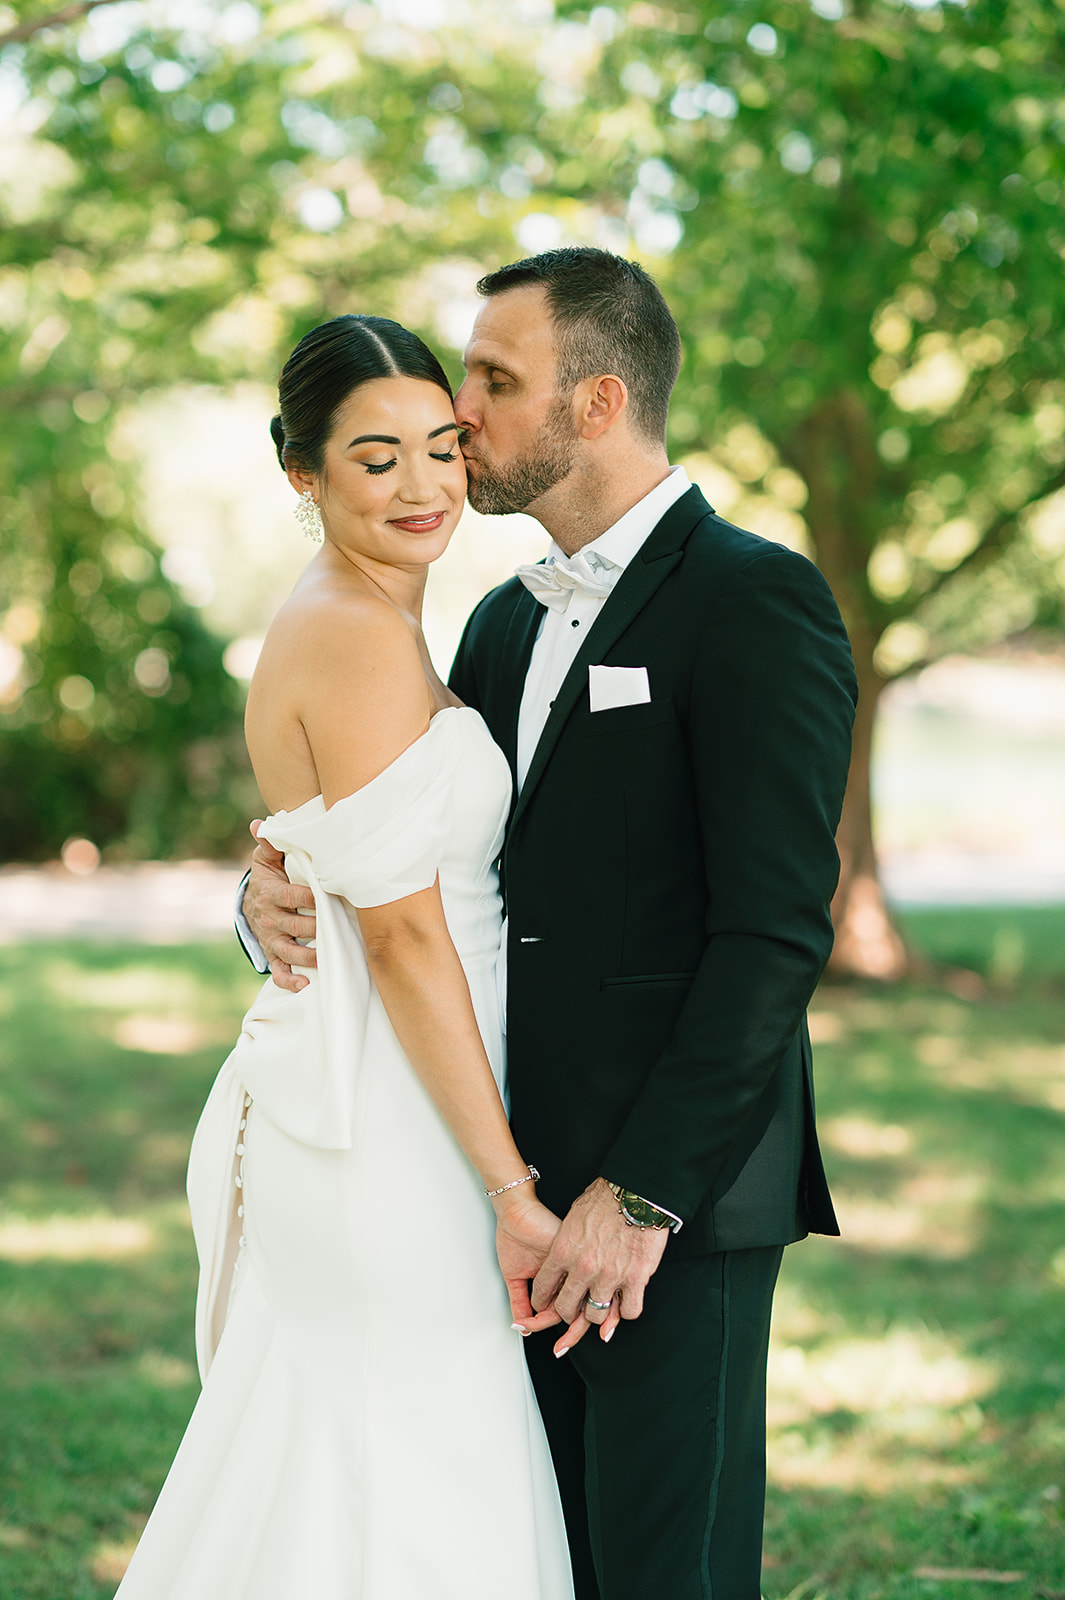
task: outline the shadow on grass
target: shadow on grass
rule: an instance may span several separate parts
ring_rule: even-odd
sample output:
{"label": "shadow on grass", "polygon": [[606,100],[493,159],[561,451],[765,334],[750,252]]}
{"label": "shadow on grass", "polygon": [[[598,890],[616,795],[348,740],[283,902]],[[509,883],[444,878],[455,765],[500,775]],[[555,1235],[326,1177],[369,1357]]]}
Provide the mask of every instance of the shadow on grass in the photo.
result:
{"label": "shadow on grass", "polygon": [[59,943],[0,951],[0,1379],[4,1393],[0,1467],[0,1593],[8,1600],[96,1600],[113,1595],[131,1547],[157,1494],[198,1392],[190,1322],[197,1274],[183,1195],[188,1146],[206,1093],[258,982],[238,952],[223,946],[176,950]]}
{"label": "shadow on grass", "polygon": [[[780,1290],[771,1371],[770,1488],[764,1592],[770,1597],[958,1597],[1007,1592],[1022,1600],[1065,1590],[1065,908],[912,913],[908,935],[929,959],[979,971],[989,982],[982,998],[966,1001],[926,983],[892,990],[824,986],[813,1008],[820,1122],[844,1240],[812,1240],[788,1253]],[[969,1578],[918,1578],[920,1568],[969,1572]]]}
{"label": "shadow on grass", "polygon": [[[770,1480],[764,1588],[768,1600],[958,1600],[1004,1592],[1023,1600],[1065,1592],[1065,1050],[1065,910],[927,913],[909,919],[910,936],[934,960],[977,968],[990,979],[985,996],[968,1001],[924,983],[888,990],[825,987],[814,1006],[820,1121],[845,1239],[810,1241],[788,1252],[778,1300],[770,1388]],[[182,1199],[187,1148],[204,1096],[257,981],[231,949],[145,949],[52,945],[0,952],[0,1375],[5,1395],[0,1467],[0,1593],[17,1600],[103,1600],[111,1595],[164,1476],[197,1392],[191,1344],[195,1267]],[[1014,1583],[916,1577],[921,1567],[1025,1574]]]}

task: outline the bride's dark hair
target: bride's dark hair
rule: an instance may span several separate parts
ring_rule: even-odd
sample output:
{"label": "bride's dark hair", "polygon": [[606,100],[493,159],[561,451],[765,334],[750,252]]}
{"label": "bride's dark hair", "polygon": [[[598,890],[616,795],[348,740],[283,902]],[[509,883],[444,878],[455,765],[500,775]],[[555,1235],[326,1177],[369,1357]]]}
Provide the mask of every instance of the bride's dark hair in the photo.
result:
{"label": "bride's dark hair", "polygon": [[295,466],[318,473],[323,463],[325,446],[340,408],[354,390],[368,381],[400,375],[435,383],[453,400],[453,392],[441,364],[420,338],[394,321],[374,316],[350,314],[339,316],[313,329],[299,342],[285,364],[279,379],[279,414],[271,420],[271,432],[282,467]]}

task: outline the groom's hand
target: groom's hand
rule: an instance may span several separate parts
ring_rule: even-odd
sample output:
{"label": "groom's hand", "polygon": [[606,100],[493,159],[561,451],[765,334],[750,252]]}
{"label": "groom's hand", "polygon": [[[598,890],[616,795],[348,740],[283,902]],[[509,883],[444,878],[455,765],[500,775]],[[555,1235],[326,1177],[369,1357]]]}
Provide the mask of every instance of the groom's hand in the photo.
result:
{"label": "groom's hand", "polygon": [[[642,1313],[645,1287],[661,1261],[669,1234],[667,1229],[639,1229],[625,1223],[609,1185],[600,1177],[572,1204],[532,1285],[531,1304],[538,1314],[546,1315],[551,1309],[570,1325],[569,1333],[554,1348],[561,1355],[581,1338],[590,1326],[601,1326],[602,1336],[609,1339],[619,1319],[634,1320]],[[608,1310],[591,1304],[597,1300]]]}
{"label": "groom's hand", "polygon": [[314,907],[313,893],[307,887],[290,883],[284,869],[284,855],[265,840],[258,839],[259,821],[251,823],[251,831],[258,841],[252,859],[249,881],[243,897],[243,915],[269,963],[274,984],[296,993],[309,981],[291,970],[294,960],[302,967],[314,967],[318,964],[315,952],[295,942],[298,938],[314,939],[316,926],[313,916],[300,915],[301,910]]}

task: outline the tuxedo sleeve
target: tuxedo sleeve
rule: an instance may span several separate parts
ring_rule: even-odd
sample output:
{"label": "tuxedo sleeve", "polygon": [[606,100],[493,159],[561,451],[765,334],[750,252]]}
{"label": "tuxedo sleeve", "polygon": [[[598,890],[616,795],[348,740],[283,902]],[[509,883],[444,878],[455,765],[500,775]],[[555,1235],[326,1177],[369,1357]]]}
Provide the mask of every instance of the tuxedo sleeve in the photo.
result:
{"label": "tuxedo sleeve", "polygon": [[691,679],[687,731],[700,830],[707,899],[705,948],[675,1027],[604,1161],[601,1174],[687,1219],[695,1213],[749,1130],[775,1072],[799,1027],[832,945],[830,905],[840,870],[834,841],[848,772],[856,687],[848,640],[830,589],[812,562],[773,545],[746,562],[707,610]]}
{"label": "tuxedo sleeve", "polygon": [[244,874],[238,886],[234,908],[234,924],[236,936],[242,950],[255,971],[265,976],[270,970],[268,960],[245,917],[243,907],[244,896],[250,879],[250,870]]}

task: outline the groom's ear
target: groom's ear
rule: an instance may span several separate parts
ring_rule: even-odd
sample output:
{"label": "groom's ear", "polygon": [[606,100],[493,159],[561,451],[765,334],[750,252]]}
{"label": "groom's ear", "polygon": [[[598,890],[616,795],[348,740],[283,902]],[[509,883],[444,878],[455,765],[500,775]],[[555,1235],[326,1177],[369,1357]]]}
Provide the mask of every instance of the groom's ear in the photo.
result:
{"label": "groom's ear", "polygon": [[625,416],[628,406],[628,391],[622,379],[615,375],[603,375],[587,379],[577,386],[574,396],[577,428],[581,437],[590,440],[598,438]]}

